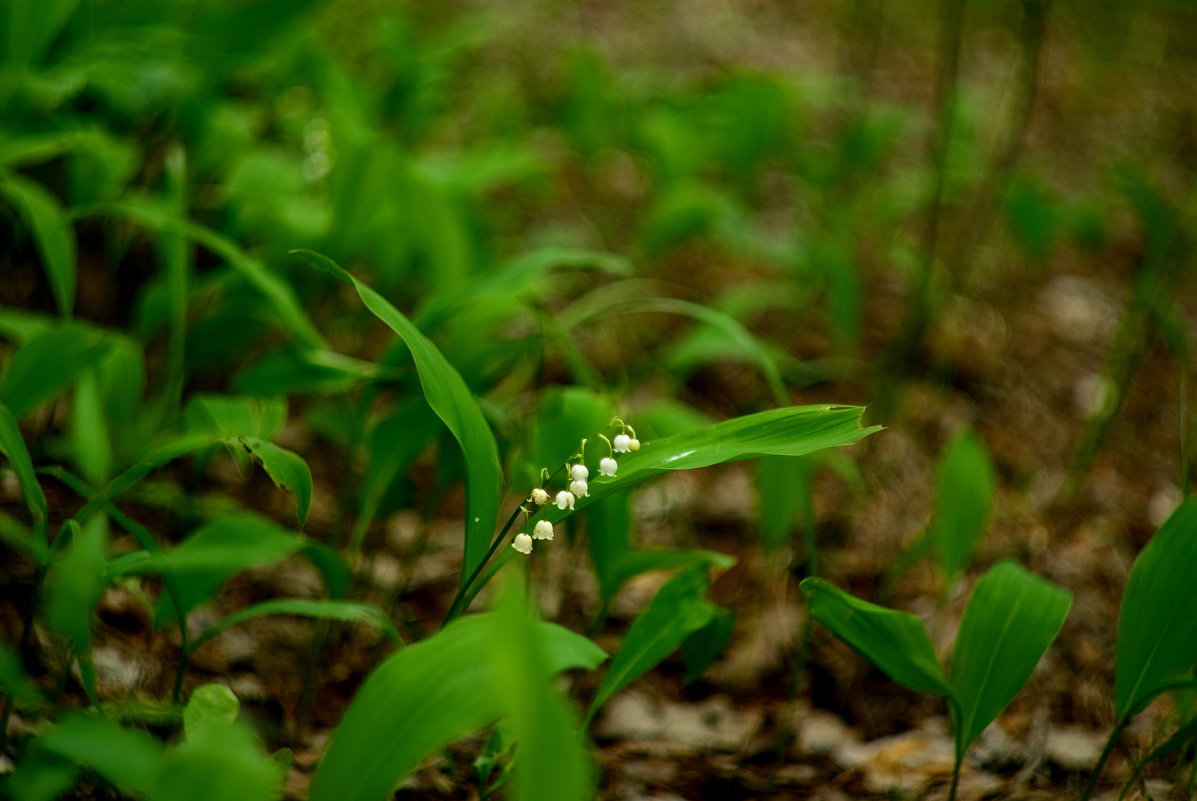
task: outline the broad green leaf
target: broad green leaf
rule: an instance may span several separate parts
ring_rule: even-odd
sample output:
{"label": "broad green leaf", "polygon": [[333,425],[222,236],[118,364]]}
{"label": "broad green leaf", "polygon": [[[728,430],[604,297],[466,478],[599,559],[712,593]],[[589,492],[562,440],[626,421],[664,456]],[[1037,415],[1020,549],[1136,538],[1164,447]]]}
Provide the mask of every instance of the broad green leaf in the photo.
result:
{"label": "broad green leaf", "polygon": [[1124,593],[1118,622],[1114,688],[1116,717],[1120,720],[1136,713],[1144,702],[1152,698],[1168,683],[1185,675],[1197,662],[1197,594],[1193,590],[1193,576],[1197,574],[1197,500],[1189,500],[1178,508],[1161,527],[1135,560]]}
{"label": "broad green leaf", "polygon": [[74,227],[65,215],[57,199],[39,184],[16,174],[0,171],[0,192],[18,211],[29,228],[42,260],[44,269],[61,317],[68,320],[72,315],[75,301],[77,258]]}
{"label": "broad green leaf", "polygon": [[30,455],[21,434],[15,417],[4,403],[0,402],[0,452],[6,456],[15,473],[35,525],[42,529],[46,524],[48,511],[46,497],[37,479]]}
{"label": "broad green leaf", "polygon": [[288,330],[301,342],[311,348],[327,349],[327,343],[310,319],[289,283],[271,271],[260,261],[246,252],[233,241],[210,229],[182,218],[163,204],[149,199],[98,204],[82,209],[81,215],[104,214],[122,217],[157,231],[171,233],[190,239],[223,259],[268,301]]}
{"label": "broad green leaf", "polygon": [[999,562],[978,580],[961,619],[949,668],[949,679],[957,702],[956,737],[958,759],[981,732],[1014,698],[1030,676],[1041,657],[1059,633],[1071,605],[1071,593],[1027,571],[1015,562]]}
{"label": "broad green leaf", "polygon": [[717,607],[704,597],[709,584],[706,576],[707,570],[705,566],[684,570],[661,588],[647,609],[630,626],[593,700],[587,715],[587,723],[608,698],[654,667],[682,644],[689,635],[707,625],[715,613]]}
{"label": "broad green leaf", "polygon": [[522,588],[523,579],[509,570],[495,613],[500,625],[489,627],[489,647],[485,655],[492,663],[494,678],[493,694],[505,700],[504,716],[518,744],[514,768],[518,798],[522,801],[582,801],[593,797],[593,787],[589,772],[590,760],[573,710],[552,686],[552,674],[546,670],[547,660]]}
{"label": "broad green leaf", "polygon": [[446,425],[460,445],[466,466],[466,529],[462,578],[463,582],[481,562],[490,544],[498,511],[502,482],[497,444],[477,402],[458,372],[423,333],[383,297],[326,257],[311,251],[302,250],[293,252],[315,268],[328,272],[352,285],[367,308],[405,341],[413,356],[425,396],[429,404]]}
{"label": "broad green leaf", "polygon": [[[842,406],[802,406],[773,410],[736,418],[696,430],[688,431],[658,440],[643,441],[639,452],[617,455],[618,471],[615,477],[598,477],[596,450],[587,452],[593,462],[588,496],[577,499],[574,509],[581,510],[596,502],[669,470],[688,469],[763,455],[803,455],[820,449],[852,444],[878,430],[880,426],[864,428],[859,424],[864,407]],[[493,572],[493,562],[465,593],[463,608],[468,608],[469,603]],[[571,513],[550,505],[536,516],[556,524]],[[637,559],[659,552],[634,552]],[[507,556],[506,550],[496,561]]]}
{"label": "broad green leaf", "polygon": [[9,362],[0,385],[0,401],[6,405],[17,419],[23,418],[41,404],[51,399],[64,389],[86,369],[95,366],[111,345],[108,338],[100,331],[77,324],[67,324],[28,342],[15,352]]}
{"label": "broad green leaf", "polygon": [[939,470],[935,516],[930,531],[940,566],[948,581],[952,581],[965,566],[984,532],[992,510],[996,479],[987,449],[979,436],[971,430],[965,430],[956,435],[947,445]]}
{"label": "broad green leaf", "polygon": [[236,799],[240,801],[274,801],[281,796],[282,774],[274,760],[264,753],[252,730],[238,721],[221,723],[211,720],[207,725],[196,727],[181,744],[167,752],[155,781],[146,795],[148,801],[211,801],[215,799]]}
{"label": "broad green leaf", "polygon": [[[667,471],[697,468],[764,455],[802,455],[825,448],[852,444],[879,429],[879,425],[863,429],[859,423],[864,407],[842,406],[796,406],[762,412],[725,421],[700,429],[653,441],[644,441],[637,453],[617,454],[618,470],[616,477],[597,477],[598,469],[592,469],[588,497],[578,498],[575,509],[580,509],[602,498]],[[553,521],[562,519],[568,513],[551,506],[546,516]]]}
{"label": "broad green leaf", "polygon": [[688,683],[698,678],[717,657],[732,634],[737,614],[729,610],[717,606],[711,620],[707,625],[689,635],[682,643],[683,659],[686,667],[684,681]]}
{"label": "broad green leaf", "polygon": [[800,587],[810,603],[811,614],[842,640],[882,670],[896,682],[916,691],[951,697],[953,693],[937,659],[932,645],[922,622],[912,614],[875,605],[844,592],[823,578],[811,577],[802,581]]}
{"label": "broad green leaf", "polygon": [[223,436],[246,435],[272,441],[286,423],[288,408],[287,399],[280,397],[259,397],[204,394],[191,395],[183,415],[191,432]]}
{"label": "broad green leaf", "polygon": [[[496,673],[486,655],[494,629],[503,625],[493,612],[459,619],[428,639],[398,651],[382,663],[358,689],[312,779],[310,801],[379,801],[388,797],[400,780],[426,757],[455,738],[478,729],[498,719],[504,713],[505,699],[495,691]],[[559,626],[541,622],[534,625],[545,660],[543,671],[547,676],[575,667],[594,668],[606,655],[590,641]]]}
{"label": "broad green leaf", "polygon": [[243,436],[236,438],[262,465],[276,486],[285,491],[295,492],[297,503],[297,516],[300,527],[305,523],[310,506],[313,489],[311,472],[306,462],[296,454],[264,440],[254,437]]}
{"label": "broad green leaf", "polygon": [[37,740],[35,748],[89,767],[124,792],[140,795],[145,793],[154,785],[161,770],[164,750],[158,741],[145,732],[121,727],[106,718],[73,713],[56,724]]}
{"label": "broad green leaf", "polygon": [[225,685],[213,682],[199,686],[193,690],[183,711],[183,719],[185,738],[194,738],[199,728],[214,724],[228,724],[236,720],[240,710],[240,704],[234,693]]}
{"label": "broad green leaf", "polygon": [[402,643],[402,638],[385,613],[376,607],[362,603],[340,600],[310,599],[274,599],[246,607],[223,618],[200,633],[191,644],[192,651],[213,637],[232,627],[252,618],[269,615],[293,615],[366,624],[380,629],[395,642]]}

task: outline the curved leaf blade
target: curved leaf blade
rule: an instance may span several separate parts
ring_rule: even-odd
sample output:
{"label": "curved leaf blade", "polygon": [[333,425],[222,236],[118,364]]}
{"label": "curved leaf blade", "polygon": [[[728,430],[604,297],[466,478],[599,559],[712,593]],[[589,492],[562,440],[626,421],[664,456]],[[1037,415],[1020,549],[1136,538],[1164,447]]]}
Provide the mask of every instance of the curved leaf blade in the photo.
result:
{"label": "curved leaf blade", "polygon": [[948,675],[957,701],[956,741],[958,759],[981,732],[1014,698],[1029,678],[1040,659],[1060,631],[1071,605],[1071,593],[1027,571],[1015,562],[1005,561],[997,564],[978,580],[961,619]]}
{"label": "curved leaf blade", "polygon": [[498,512],[502,482],[502,473],[496,441],[477,402],[462,377],[434,345],[414,324],[383,297],[328,258],[312,251],[299,250],[291,252],[316,268],[329,273],[351,284],[368,310],[384,323],[406,343],[414,359],[425,398],[459,443],[466,466],[466,531],[463,562],[462,582],[471,574],[482,560],[490,544]]}
{"label": "curved leaf blade", "polygon": [[801,581],[800,588],[809,601],[812,615],[827,627],[838,637],[900,684],[915,691],[950,697],[953,692],[935,655],[933,647],[921,620],[912,614],[875,605],[844,592],[823,578],[811,577]]}
{"label": "curved leaf blade", "polygon": [[1140,703],[1153,697],[1160,687],[1179,677],[1197,662],[1197,594],[1193,593],[1192,578],[1197,572],[1197,498],[1183,504],[1165,522],[1135,560],[1124,592],[1118,621],[1114,689],[1116,714],[1119,720],[1136,712]]}
{"label": "curved leaf blade", "polygon": [[[505,701],[494,691],[495,673],[490,661],[478,657],[486,652],[493,627],[502,625],[493,612],[459,619],[426,640],[400,650],[383,662],[359,688],[312,779],[310,801],[380,801],[426,756],[457,737],[480,728],[501,717]],[[550,675],[572,667],[594,668],[606,655],[589,640],[553,624],[537,623],[535,628],[546,658],[545,672]]]}
{"label": "curved leaf blade", "polygon": [[[600,499],[667,471],[698,468],[765,455],[800,456],[825,448],[850,445],[879,430],[880,426],[862,427],[859,423],[865,407],[813,405],[788,407],[743,416],[658,440],[643,443],[639,452],[618,455],[618,474],[614,477],[596,477],[589,483],[589,496],[577,499],[575,509],[580,509]],[[546,516],[555,522],[569,514],[551,506]]]}
{"label": "curved leaf blade", "polygon": [[935,517],[929,533],[935,548],[940,566],[946,578],[950,581],[963,569],[983,534],[991,514],[996,480],[993,466],[983,440],[974,431],[966,430],[954,436],[946,448],[939,470]]}
{"label": "curved leaf blade", "polygon": [[270,600],[244,608],[227,616],[204,630],[191,643],[192,651],[208,640],[233,627],[253,618],[270,615],[290,615],[371,625],[381,630],[396,643],[403,644],[403,639],[386,614],[376,607],[367,604],[342,600],[304,599],[287,598]]}
{"label": "curved leaf blade", "polygon": [[256,437],[241,436],[237,438],[261,464],[276,486],[285,491],[291,491],[296,495],[297,505],[297,517],[300,526],[304,525],[310,507],[313,490],[312,475],[307,462],[293,452]]}
{"label": "curved leaf blade", "polygon": [[505,715],[519,745],[514,766],[517,794],[520,801],[583,801],[593,797],[589,758],[572,708],[552,687],[552,675],[544,670],[547,662],[522,586],[522,580],[509,571],[495,614],[500,625],[489,627],[489,657],[494,669],[494,693],[505,700]]}
{"label": "curved leaf blade", "polygon": [[695,567],[684,571],[663,586],[648,607],[631,625],[594,698],[586,717],[587,723],[610,697],[655,666],[676,649],[693,633],[706,626],[715,614],[718,608],[704,597],[709,584],[706,567]]}

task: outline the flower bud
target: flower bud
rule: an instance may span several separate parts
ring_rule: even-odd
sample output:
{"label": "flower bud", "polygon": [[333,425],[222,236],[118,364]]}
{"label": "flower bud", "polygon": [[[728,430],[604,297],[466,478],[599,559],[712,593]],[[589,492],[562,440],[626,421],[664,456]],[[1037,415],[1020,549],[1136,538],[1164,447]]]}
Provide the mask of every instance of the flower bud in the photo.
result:
{"label": "flower bud", "polygon": [[632,452],[637,452],[640,448],[641,442],[636,438],[630,438],[628,445],[628,449]]}
{"label": "flower bud", "polygon": [[571,511],[574,509],[575,501],[575,496],[569,491],[562,490],[556,494],[555,503],[559,509],[564,510],[568,507]]}
{"label": "flower bud", "polygon": [[531,537],[525,533],[520,533],[515,537],[511,547],[521,554],[527,555],[531,553],[533,545]]}
{"label": "flower bud", "polygon": [[533,533],[534,538],[538,540],[553,540],[554,534],[553,525],[547,520],[542,519],[536,523]]}
{"label": "flower bud", "polygon": [[600,474],[604,476],[615,476],[618,465],[615,459],[610,457],[601,459],[600,464]]}

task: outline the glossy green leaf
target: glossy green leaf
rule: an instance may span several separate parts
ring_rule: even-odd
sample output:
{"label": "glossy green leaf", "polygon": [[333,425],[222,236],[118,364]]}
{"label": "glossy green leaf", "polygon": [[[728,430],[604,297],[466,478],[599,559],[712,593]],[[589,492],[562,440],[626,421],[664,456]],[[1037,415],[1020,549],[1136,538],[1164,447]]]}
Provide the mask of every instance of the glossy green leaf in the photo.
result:
{"label": "glossy green leaf", "polygon": [[381,630],[396,643],[402,643],[402,638],[385,613],[376,607],[362,603],[340,600],[310,599],[295,599],[290,598],[265,601],[242,609],[227,616],[207,628],[190,643],[193,650],[203,643],[230,628],[253,618],[269,615],[290,615],[371,625]]}
{"label": "glossy green leaf", "polygon": [[951,582],[966,565],[985,530],[992,510],[996,479],[990,457],[983,441],[974,431],[966,430],[956,435],[947,445],[939,470],[935,516],[929,532],[943,573]]}
{"label": "glossy green leaf", "polygon": [[802,581],[800,586],[810,605],[812,615],[846,643],[900,684],[916,691],[951,697],[953,693],[938,661],[923,623],[912,614],[875,605],[844,592],[823,578],[811,577]]}
{"label": "glossy green leaf", "polygon": [[37,479],[30,455],[20,432],[16,419],[7,406],[0,402],[0,452],[6,456],[16,476],[34,522],[39,527],[45,527],[47,516],[47,499]]}
{"label": "glossy green leaf", "polygon": [[161,770],[164,750],[160,743],[147,733],[133,729],[124,728],[103,717],[76,714],[64,718],[37,740],[35,748],[89,767],[117,787],[128,793],[143,794],[154,785]]}
{"label": "glossy green leaf", "polygon": [[1160,528],[1135,560],[1124,593],[1118,622],[1114,688],[1116,717],[1120,720],[1135,713],[1169,683],[1184,676],[1197,662],[1197,594],[1193,590],[1193,576],[1197,574],[1197,500],[1189,500],[1178,508]]}
{"label": "glossy green leaf", "polygon": [[466,528],[462,580],[469,576],[483,559],[494,531],[502,484],[502,474],[496,442],[478,404],[460,375],[426,336],[382,296],[327,258],[314,252],[301,250],[293,253],[316,268],[328,272],[352,285],[367,308],[405,341],[413,356],[425,396],[429,404],[450,430],[460,446],[466,466]]}
{"label": "glossy green leaf", "polygon": [[[488,650],[494,628],[503,625],[493,612],[459,619],[425,641],[401,649],[382,663],[358,689],[312,779],[310,801],[381,801],[388,797],[400,780],[430,754],[457,737],[476,730],[500,718],[506,702],[495,690],[495,671],[489,660],[480,657]],[[548,676],[570,668],[594,668],[606,655],[589,640],[551,623],[534,623],[545,661],[543,669]]]}
{"label": "glossy green leaf", "polygon": [[588,722],[606,700],[659,663],[682,644],[687,637],[708,624],[716,612],[716,607],[704,596],[709,585],[706,567],[685,569],[661,588],[648,607],[630,626],[593,700],[587,715]]}
{"label": "glossy green leaf", "polygon": [[496,618],[500,625],[490,627],[488,657],[492,664],[495,683],[491,691],[505,701],[504,718],[518,744],[514,767],[517,796],[522,801],[582,801],[593,798],[593,786],[589,771],[590,759],[574,712],[552,685],[552,674],[545,669],[548,662],[522,587],[523,578],[509,571],[497,605]]}
{"label": "glossy green leaf", "polygon": [[[764,455],[801,455],[825,448],[852,444],[878,430],[880,426],[864,428],[859,423],[864,407],[842,406],[798,406],[767,411],[727,420],[704,428],[653,441],[643,441],[640,452],[617,454],[618,470],[616,477],[596,477],[593,469],[588,497],[578,498],[575,508],[581,509],[600,499],[667,471],[697,468]],[[551,506],[545,516],[556,522],[568,514]]]}
{"label": "glossy green leaf", "polygon": [[978,580],[961,619],[949,668],[949,678],[957,703],[956,736],[958,757],[999,713],[1006,708],[1026,682],[1044,653],[1059,633],[1071,605],[1071,593],[1027,571],[1015,562],[999,562]]}
{"label": "glossy green leaf", "polygon": [[84,370],[95,366],[111,345],[103,332],[77,324],[68,324],[29,341],[15,352],[9,362],[0,385],[0,402],[5,404],[17,419],[23,418],[38,406],[54,397],[74,381]]}
{"label": "glossy green leaf", "polygon": [[32,234],[60,314],[63,318],[68,319],[72,316],[75,300],[77,258],[74,226],[64,214],[59,201],[39,184],[16,174],[0,171],[0,192],[19,212]]}
{"label": "glossy green leaf", "polygon": [[295,453],[256,437],[243,436],[236,438],[262,465],[276,486],[285,491],[293,492],[296,496],[298,521],[300,526],[304,525],[310,506],[313,489],[310,469],[305,461]]}
{"label": "glossy green leaf", "polygon": [[199,728],[214,724],[231,723],[239,716],[240,704],[234,693],[226,685],[213,682],[196,687],[191,693],[183,712],[184,735],[188,738],[193,738]]}

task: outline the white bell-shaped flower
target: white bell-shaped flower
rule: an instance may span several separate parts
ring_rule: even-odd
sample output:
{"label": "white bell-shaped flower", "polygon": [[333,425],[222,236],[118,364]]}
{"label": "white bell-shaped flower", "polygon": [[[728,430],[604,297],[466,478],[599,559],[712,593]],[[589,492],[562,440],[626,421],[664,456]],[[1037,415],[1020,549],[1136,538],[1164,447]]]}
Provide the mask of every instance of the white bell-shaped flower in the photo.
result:
{"label": "white bell-shaped flower", "polygon": [[542,519],[536,523],[533,533],[534,538],[538,540],[553,540],[554,536],[554,532],[553,525],[547,520]]}
{"label": "white bell-shaped flower", "polygon": [[616,460],[611,457],[601,459],[599,467],[601,476],[615,476],[618,465]]}
{"label": "white bell-shaped flower", "polygon": [[583,480],[576,480],[570,483],[570,492],[577,497],[585,497],[589,495],[587,481]]}
{"label": "white bell-shaped flower", "polygon": [[525,533],[520,533],[515,537],[511,547],[520,553],[528,556],[532,552],[533,544],[532,537]]}
{"label": "white bell-shaped flower", "polygon": [[589,474],[588,468],[583,464],[579,463],[574,465],[570,469],[570,476],[573,481],[587,481]]}
{"label": "white bell-shaped flower", "polygon": [[544,506],[549,502],[550,498],[549,494],[543,489],[538,487],[532,490],[530,498],[536,506]]}
{"label": "white bell-shaped flower", "polygon": [[613,448],[616,453],[624,453],[629,452],[631,438],[626,434],[617,434],[613,439]]}
{"label": "white bell-shaped flower", "polygon": [[575,502],[575,495],[568,491],[562,490],[556,494],[555,503],[559,509],[564,510],[568,507],[570,511],[574,510]]}

